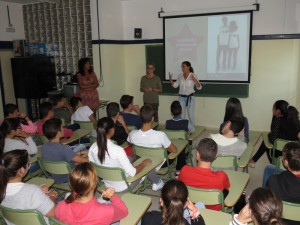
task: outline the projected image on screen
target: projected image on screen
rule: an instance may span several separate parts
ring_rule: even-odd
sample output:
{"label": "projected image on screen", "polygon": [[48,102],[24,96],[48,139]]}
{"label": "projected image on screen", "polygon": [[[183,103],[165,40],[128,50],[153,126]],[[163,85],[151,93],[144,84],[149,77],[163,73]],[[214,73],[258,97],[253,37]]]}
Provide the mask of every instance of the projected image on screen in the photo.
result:
{"label": "projected image on screen", "polygon": [[182,61],[190,61],[193,67],[195,72],[201,81],[208,82],[249,82],[249,74],[250,56],[249,58],[250,39],[251,12],[244,13],[236,13],[219,15],[164,18],[165,52],[166,80],[168,80],[168,71],[174,74],[173,79],[176,79],[181,72],[180,66]]}

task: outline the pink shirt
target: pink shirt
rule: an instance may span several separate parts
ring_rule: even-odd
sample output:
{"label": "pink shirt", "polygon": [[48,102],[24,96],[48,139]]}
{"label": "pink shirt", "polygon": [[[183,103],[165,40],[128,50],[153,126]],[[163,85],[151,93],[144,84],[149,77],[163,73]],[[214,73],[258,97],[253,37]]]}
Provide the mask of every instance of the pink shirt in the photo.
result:
{"label": "pink shirt", "polygon": [[55,210],[55,217],[59,220],[67,224],[72,225],[82,225],[80,224],[89,225],[109,225],[114,222],[119,220],[127,216],[128,210],[126,206],[122,200],[121,200],[117,194],[116,194],[110,199],[112,204],[108,204],[98,203],[95,197],[90,201],[86,203],[76,203],[78,202],[66,203],[65,201],[61,201],[57,206]]}
{"label": "pink shirt", "polygon": [[[36,123],[37,133],[39,136],[43,136],[44,135],[43,132],[43,127],[44,121],[42,120],[38,120]],[[72,136],[73,132],[71,129],[63,128],[64,134],[64,138],[68,138]]]}

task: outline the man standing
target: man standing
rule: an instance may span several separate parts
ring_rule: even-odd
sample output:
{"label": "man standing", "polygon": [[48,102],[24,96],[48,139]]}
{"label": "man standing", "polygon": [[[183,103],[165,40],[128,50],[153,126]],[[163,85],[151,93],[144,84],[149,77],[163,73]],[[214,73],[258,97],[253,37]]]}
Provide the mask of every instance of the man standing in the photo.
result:
{"label": "man standing", "polygon": [[162,85],[160,77],[154,74],[155,68],[155,64],[153,63],[148,63],[147,68],[147,74],[145,75],[141,78],[140,87],[140,92],[144,92],[143,99],[144,104],[150,104],[153,108],[155,112],[154,117],[154,121],[158,123],[158,114],[159,98],[158,93],[163,91],[162,90]]}

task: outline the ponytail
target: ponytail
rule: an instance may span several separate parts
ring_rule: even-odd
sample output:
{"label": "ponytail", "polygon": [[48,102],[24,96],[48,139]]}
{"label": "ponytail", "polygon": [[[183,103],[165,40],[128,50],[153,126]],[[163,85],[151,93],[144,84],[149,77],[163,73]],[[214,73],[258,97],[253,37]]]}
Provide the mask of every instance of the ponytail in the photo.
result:
{"label": "ponytail", "polygon": [[5,139],[7,135],[11,133],[11,131],[16,130],[17,130],[20,125],[20,122],[18,118],[6,118],[8,119],[4,119],[0,127],[0,156],[2,156],[4,149],[5,143]]}
{"label": "ponytail", "polygon": [[190,66],[189,69],[190,72],[193,73],[194,73],[194,70],[192,66]]}
{"label": "ponytail", "polygon": [[103,163],[105,159],[105,153],[110,154],[108,153],[107,144],[107,135],[110,129],[114,128],[114,123],[112,119],[107,117],[104,117],[99,120],[97,124],[97,138],[98,154],[98,158],[101,163]]}
{"label": "ponytail", "polygon": [[22,150],[18,149],[17,150],[13,150],[4,154],[1,158],[0,167],[0,203],[2,202],[5,197],[6,190],[9,179],[12,178],[16,177],[19,169],[23,167],[24,168],[26,168],[29,161],[29,157],[27,151],[23,149]]}
{"label": "ponytail", "polygon": [[169,205],[167,206],[169,207],[164,206],[163,209],[163,216],[162,214],[163,219],[162,224],[165,225],[183,225],[185,224],[185,220],[182,215],[183,215],[184,206],[182,202],[179,198],[175,197],[174,196],[171,200]]}
{"label": "ponytail", "polygon": [[299,119],[299,113],[297,109],[293,106],[287,106],[287,120],[292,123],[294,127],[295,126],[299,131],[300,126]]}

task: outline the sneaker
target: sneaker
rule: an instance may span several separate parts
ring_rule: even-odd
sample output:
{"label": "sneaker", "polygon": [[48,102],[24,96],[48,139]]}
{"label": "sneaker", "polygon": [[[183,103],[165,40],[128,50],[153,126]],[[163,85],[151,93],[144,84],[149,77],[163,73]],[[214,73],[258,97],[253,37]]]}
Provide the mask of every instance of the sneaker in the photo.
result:
{"label": "sneaker", "polygon": [[254,168],[255,168],[255,161],[251,160],[250,161],[248,164],[249,167]]}
{"label": "sneaker", "polygon": [[152,184],[152,190],[154,191],[158,191],[162,189],[164,185],[164,182],[160,179],[158,183],[156,184]]}

